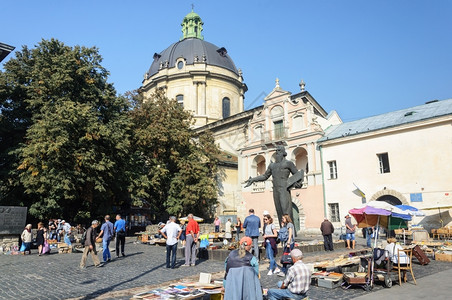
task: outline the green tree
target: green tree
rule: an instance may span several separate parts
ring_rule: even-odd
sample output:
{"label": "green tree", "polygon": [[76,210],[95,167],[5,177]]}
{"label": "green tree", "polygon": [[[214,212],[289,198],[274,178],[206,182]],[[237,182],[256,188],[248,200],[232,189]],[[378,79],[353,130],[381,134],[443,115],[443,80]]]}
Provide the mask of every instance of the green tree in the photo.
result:
{"label": "green tree", "polygon": [[218,187],[216,179],[219,150],[215,144],[212,136],[208,133],[197,136],[192,127],[192,118],[190,113],[186,111],[173,99],[166,98],[161,92],[156,92],[148,102],[136,101],[136,106],[130,113],[133,126],[132,148],[134,167],[136,175],[131,187],[133,198],[136,202],[145,200],[151,204],[154,211],[178,215],[191,212],[203,216],[208,216],[211,207],[217,203]]}
{"label": "green tree", "polygon": [[[88,48],[77,46],[71,48],[54,39],[49,41],[43,40],[31,51],[26,46],[18,56],[5,64],[6,81],[0,79],[2,95],[2,103],[21,103],[21,109],[31,116],[31,121],[26,131],[25,140],[14,152],[18,159],[16,171],[12,170],[9,174],[17,175],[24,190],[34,199],[29,209],[30,214],[40,219],[52,216],[61,216],[75,220],[99,215],[108,207],[127,198],[128,178],[123,174],[127,174],[129,143],[128,133],[129,121],[127,116],[128,102],[124,97],[117,97],[113,85],[107,82],[108,71],[101,66],[102,59],[96,47]],[[16,97],[14,91],[21,91]]]}

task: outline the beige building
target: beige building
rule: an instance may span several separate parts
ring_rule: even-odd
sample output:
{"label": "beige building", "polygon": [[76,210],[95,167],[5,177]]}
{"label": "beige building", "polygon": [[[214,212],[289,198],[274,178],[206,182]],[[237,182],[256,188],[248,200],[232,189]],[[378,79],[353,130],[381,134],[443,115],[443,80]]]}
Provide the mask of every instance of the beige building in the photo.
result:
{"label": "beige building", "polygon": [[[339,226],[348,210],[361,204],[366,201],[385,201],[395,205],[400,204],[410,205],[420,209],[452,206],[452,174],[450,164],[452,149],[452,99],[440,101],[432,101],[422,105],[338,125],[329,128],[324,136],[318,142],[321,153],[324,173],[325,195],[329,218]],[[415,217],[411,223],[422,225],[426,228],[437,228],[451,223],[450,209],[424,210],[426,217]],[[365,194],[365,199],[359,194],[358,188]]]}

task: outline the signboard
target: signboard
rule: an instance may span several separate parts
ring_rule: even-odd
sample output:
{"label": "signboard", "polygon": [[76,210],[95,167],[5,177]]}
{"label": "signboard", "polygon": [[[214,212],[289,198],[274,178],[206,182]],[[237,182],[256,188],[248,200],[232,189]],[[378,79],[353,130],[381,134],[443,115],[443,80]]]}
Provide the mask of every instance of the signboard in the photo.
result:
{"label": "signboard", "polygon": [[413,202],[423,202],[422,193],[411,193],[410,196],[410,201]]}
{"label": "signboard", "polygon": [[11,235],[17,234],[21,234],[24,229],[26,221],[27,213],[27,207],[4,206],[0,206],[0,234]]}

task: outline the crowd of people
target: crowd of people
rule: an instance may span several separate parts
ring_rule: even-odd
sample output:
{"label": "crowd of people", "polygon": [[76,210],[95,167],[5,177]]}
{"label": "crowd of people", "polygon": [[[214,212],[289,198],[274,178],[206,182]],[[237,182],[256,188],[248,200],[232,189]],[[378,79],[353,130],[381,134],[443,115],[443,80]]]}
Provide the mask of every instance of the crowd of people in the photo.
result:
{"label": "crowd of people", "polygon": [[[45,254],[50,252],[50,245],[49,240],[54,241],[61,242],[62,239],[69,247],[72,246],[72,242],[71,238],[72,228],[70,224],[64,220],[58,219],[50,219],[47,226],[42,222],[39,222],[37,225],[35,240],[38,251],[38,256]],[[33,239],[33,235],[32,224],[27,224],[24,229],[21,235],[21,247],[19,251],[24,255],[27,254],[31,254],[31,250]],[[77,227],[77,231],[82,231],[81,227]]]}

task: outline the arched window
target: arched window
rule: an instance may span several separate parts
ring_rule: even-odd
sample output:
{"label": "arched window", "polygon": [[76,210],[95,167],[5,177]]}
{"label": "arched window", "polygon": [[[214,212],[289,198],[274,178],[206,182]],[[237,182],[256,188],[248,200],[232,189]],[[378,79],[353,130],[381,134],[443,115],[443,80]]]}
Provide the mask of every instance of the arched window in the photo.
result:
{"label": "arched window", "polygon": [[222,99],[222,108],[223,118],[226,118],[230,116],[230,99],[226,97]]}
{"label": "arched window", "polygon": [[261,175],[265,173],[266,169],[266,162],[265,158],[261,155],[257,155],[253,160],[252,165],[252,175],[255,176]]}
{"label": "arched window", "polygon": [[179,105],[182,105],[180,106],[184,107],[183,100],[184,100],[184,96],[180,94],[181,95],[178,95],[177,94],[176,99]]}

